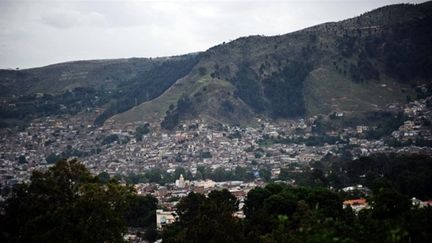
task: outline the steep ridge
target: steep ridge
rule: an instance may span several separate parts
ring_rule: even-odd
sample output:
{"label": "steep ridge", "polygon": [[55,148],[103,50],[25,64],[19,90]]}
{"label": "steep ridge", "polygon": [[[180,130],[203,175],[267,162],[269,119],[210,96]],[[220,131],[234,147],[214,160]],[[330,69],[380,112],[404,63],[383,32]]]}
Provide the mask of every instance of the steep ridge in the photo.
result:
{"label": "steep ridge", "polygon": [[268,37],[260,36],[245,37],[211,48],[204,53],[198,63],[187,76],[179,80],[158,98],[144,103],[126,112],[113,117],[113,122],[131,122],[146,119],[162,119],[171,104],[175,105],[177,100],[181,97],[187,96],[192,102],[191,110],[199,116],[230,122],[238,122],[247,121],[253,115],[263,115],[275,118],[286,118],[340,111],[355,113],[380,109],[393,102],[404,102],[416,97],[415,86],[423,84],[430,85],[432,74],[432,20],[431,1],[420,5],[404,4],[387,6],[344,21],[323,24],[285,35]]}
{"label": "steep ridge", "polygon": [[275,119],[299,117],[341,111],[353,114],[381,109],[390,103],[402,103],[417,97],[418,85],[431,86],[432,73],[432,1],[417,5],[407,4],[386,6],[347,20],[322,24],[284,35],[267,37],[263,36],[248,36],[213,47],[204,52],[164,58],[138,58],[71,62],[24,70],[0,70],[0,120],[30,120],[35,117],[67,113],[75,113],[92,108],[101,108],[102,112],[96,119],[95,124],[103,124],[107,119],[112,122],[162,121],[168,111],[175,114],[179,100],[184,100],[188,106],[181,109],[180,119],[200,117],[221,122],[240,123],[248,122],[255,116],[271,117]]}
{"label": "steep ridge", "polygon": [[142,102],[157,97],[179,78],[189,73],[191,68],[196,64],[198,54],[190,54],[181,56],[158,58],[140,58],[105,60],[83,61],[56,64],[39,68],[20,70],[0,70],[1,99],[0,112],[0,122],[8,121],[12,126],[17,120],[28,121],[33,118],[50,115],[73,114],[95,108],[99,108],[104,111],[96,119],[95,124],[102,124],[109,116],[125,111]]}

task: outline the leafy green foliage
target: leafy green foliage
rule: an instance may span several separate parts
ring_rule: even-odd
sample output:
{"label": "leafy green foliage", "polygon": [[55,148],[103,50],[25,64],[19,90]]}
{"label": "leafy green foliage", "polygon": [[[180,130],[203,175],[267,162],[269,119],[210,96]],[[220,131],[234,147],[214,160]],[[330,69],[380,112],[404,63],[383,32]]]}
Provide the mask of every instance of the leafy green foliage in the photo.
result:
{"label": "leafy green foliage", "polygon": [[118,135],[116,134],[111,134],[107,136],[103,139],[102,144],[103,145],[112,144],[110,143],[116,142],[114,141],[120,142],[120,139]]}
{"label": "leafy green foliage", "polygon": [[382,137],[390,135],[393,131],[398,130],[399,127],[403,124],[406,119],[406,118],[403,114],[399,113],[400,114],[393,115],[390,113],[382,113],[382,118],[377,122],[377,126],[376,129],[371,130],[366,133],[366,138],[371,139],[378,139]]}
{"label": "leafy green foliage", "polygon": [[25,156],[23,155],[22,155],[18,157],[18,163],[21,164],[27,164],[28,162]]}
{"label": "leafy green foliage", "polygon": [[[156,168],[149,170],[142,174],[136,174],[132,173],[125,176],[121,176],[118,178],[125,180],[128,184],[147,183],[157,183],[163,185],[167,183],[174,183],[179,177],[181,173],[186,180],[194,180],[211,179],[215,181],[227,181],[231,180],[244,181],[253,181],[255,177],[251,169],[245,168],[238,166],[232,171],[219,167],[213,170],[210,167],[200,166],[197,167],[197,172],[194,177],[190,171],[180,166],[178,166],[173,173],[169,173],[159,168]],[[266,181],[271,175],[270,171],[264,168],[260,169],[260,174]],[[261,175],[261,171],[264,173]]]}
{"label": "leafy green foliage", "polygon": [[253,70],[249,67],[247,63],[244,63],[239,66],[239,69],[235,78],[232,82],[236,88],[235,94],[251,107],[254,111],[259,113],[264,111],[265,107],[265,101],[262,95],[263,91],[258,77]]}
{"label": "leafy green foliage", "polygon": [[270,106],[272,117],[291,117],[300,116],[305,113],[305,107],[303,93],[303,82],[310,70],[310,65],[300,62],[295,62],[293,61],[283,68],[281,72],[276,73],[266,80],[263,81],[265,97],[270,101]]}
{"label": "leafy green foliage", "polygon": [[[123,235],[126,230],[126,224],[123,216],[128,209],[134,208],[133,202],[136,195],[132,187],[123,186],[112,180],[102,183],[95,177],[81,164],[75,160],[68,161],[62,160],[45,172],[34,171],[29,184],[22,184],[15,188],[11,197],[6,201],[5,214],[1,215],[0,220],[2,232],[1,237],[7,242],[123,242]],[[134,209],[141,212],[144,218],[144,211],[148,213],[155,209],[154,202],[145,210],[141,210],[138,206]]]}
{"label": "leafy green foliage", "polygon": [[131,174],[127,177],[125,178],[128,183],[136,184],[137,183],[157,183],[163,185],[168,182],[172,182],[171,178],[167,172],[159,168],[155,168],[150,170],[143,174]]}
{"label": "leafy green foliage", "polygon": [[202,179],[211,179],[218,182],[223,181],[237,180],[244,181],[251,181],[255,178],[252,172],[252,171],[249,170],[245,168],[238,166],[233,170],[235,171],[227,170],[223,167],[219,167],[213,170],[209,168],[200,166],[198,171],[202,177]]}
{"label": "leafy green foliage", "polygon": [[[91,153],[88,152],[84,152],[74,148],[70,145],[68,145],[65,149],[60,155],[60,158],[65,158],[76,157],[80,158],[79,157],[87,156]],[[59,160],[58,158],[57,160]]]}
{"label": "leafy green foliage", "polygon": [[84,88],[81,87],[58,94],[44,94],[41,96],[35,95],[26,95],[10,100],[9,103],[14,105],[0,107],[0,115],[1,119],[17,119],[26,121],[35,118],[53,115],[69,114],[73,115],[88,108],[93,108],[102,104],[101,99],[95,97],[103,97],[105,93],[89,88]]}
{"label": "leafy green foliage", "polygon": [[133,227],[143,227],[147,228],[151,227],[155,227],[156,217],[157,199],[149,195],[145,196],[141,196],[135,195],[131,201],[128,209],[125,213],[125,219],[128,226]]}
{"label": "leafy green foliage", "polygon": [[[235,77],[231,81],[236,88],[235,94],[256,112],[260,113],[266,110],[274,117],[291,117],[303,115],[305,112],[305,107],[303,93],[303,81],[311,69],[311,65],[307,62],[289,61],[279,72],[275,72],[269,77],[263,80],[258,76],[248,63],[241,63]],[[230,111],[230,104],[226,103],[222,103],[224,110]],[[261,65],[262,69],[266,65]]]}
{"label": "leafy green foliage", "polygon": [[343,36],[336,39],[336,45],[339,50],[341,50],[341,55],[346,58],[347,58],[351,57],[356,49],[356,41],[355,37],[345,34]]}
{"label": "leafy green foliage", "polygon": [[364,126],[365,125],[369,126],[369,130],[365,132],[364,136],[368,139],[379,139],[383,137],[391,135],[391,133],[399,128],[407,119],[407,118],[403,113],[399,112],[375,111],[371,112],[367,112],[355,115],[356,116],[347,116],[335,118],[334,116],[330,116],[330,120],[320,117],[315,121],[315,125],[313,128],[313,132],[318,134],[321,136],[328,136],[324,134],[328,131],[342,129],[348,127],[355,127],[360,125]]}
{"label": "leafy green foliage", "polygon": [[204,159],[207,158],[212,158],[212,156],[210,152],[211,151],[202,151],[200,155],[200,157]]}
{"label": "leafy green foliage", "polygon": [[408,196],[403,195],[390,186],[386,185],[377,187],[374,193],[373,202],[374,209],[373,212],[374,216],[378,218],[390,218],[401,214],[402,213],[407,212],[410,208],[410,202]]}
{"label": "leafy green foliage", "polygon": [[168,111],[167,111],[163,121],[161,123],[161,127],[166,129],[169,130],[173,130],[179,123],[181,118],[183,118],[188,115],[195,115],[195,112],[192,101],[186,96],[182,96],[177,102],[177,107],[176,105],[175,109],[173,105],[170,106]]}
{"label": "leafy green foliage", "polygon": [[[345,184],[364,184],[372,188],[372,194],[367,198],[372,208],[363,210],[356,214],[349,208],[341,209],[342,198],[351,195],[341,194],[322,188],[291,187],[283,184],[269,184],[263,188],[258,187],[249,192],[245,201],[244,212],[247,219],[241,220],[232,215],[238,208],[238,200],[227,190],[213,191],[206,197],[200,194],[191,193],[186,197],[181,199],[177,207],[178,221],[164,228],[161,236],[165,242],[332,242],[336,239],[345,242],[402,242],[411,240],[417,242],[428,242],[432,237],[432,208],[414,208],[408,199],[413,196],[427,199],[431,197],[431,158],[419,155],[405,156],[377,156],[351,161],[335,160],[330,157],[324,158],[334,163],[316,162],[311,164],[315,178],[320,178],[322,186],[332,185],[332,181],[339,179]],[[34,172],[29,184],[22,184],[15,188],[11,197],[6,202],[5,213],[0,215],[1,239],[6,242],[38,241],[51,242],[89,242],[121,242],[126,225],[147,228],[145,237],[150,240],[155,240],[154,221],[157,200],[150,196],[137,196],[131,187],[120,185],[105,173],[95,177],[82,165],[75,160],[69,161],[62,160],[58,162],[46,172]],[[166,176],[163,171],[154,171],[148,174],[147,179],[155,181],[160,180]],[[238,167],[232,172],[235,176],[244,177],[248,175],[245,168]],[[197,171],[203,175],[211,177],[212,172],[200,166]],[[172,177],[187,173],[186,169],[178,167]],[[338,171],[341,175],[340,179],[332,175],[332,171]]]}
{"label": "leafy green foliage", "polygon": [[102,172],[97,175],[98,180],[102,182],[103,183],[107,183],[110,179],[110,175],[106,172]]}
{"label": "leafy green foliage", "polygon": [[148,123],[147,123],[142,126],[138,126],[136,129],[135,133],[135,137],[137,141],[142,141],[142,136],[148,134],[150,132],[149,125]]}
{"label": "leafy green foliage", "polygon": [[411,209],[408,199],[393,189],[386,187],[382,187],[374,193],[373,204],[375,208],[362,210],[356,217],[350,208],[343,210],[341,206],[341,198],[336,194],[325,189],[292,188],[282,185],[271,184],[263,188],[256,188],[249,192],[245,205],[246,219],[244,223],[244,232],[247,236],[247,242],[334,242],[335,240],[343,242],[398,242],[414,238],[420,242],[426,242],[432,238],[431,233],[417,233],[431,226],[410,225],[414,221],[431,222],[429,218],[432,212],[431,208],[419,209]]}
{"label": "leafy green foliage", "polygon": [[357,65],[351,64],[350,67],[350,71],[351,77],[354,82],[361,82],[366,80],[370,80],[374,79],[375,80],[379,80],[380,76],[379,77],[379,72],[372,64],[364,55],[360,55],[359,58]]}
{"label": "leafy green foliage", "polygon": [[275,144],[279,143],[284,144],[299,144],[303,143],[307,145],[308,146],[321,146],[325,144],[330,144],[345,143],[347,142],[343,140],[338,137],[334,137],[326,135],[316,135],[318,136],[313,136],[306,138],[299,137],[290,139],[291,138],[284,138],[280,137],[276,138],[271,138],[268,136],[262,136],[264,137],[256,142],[260,145],[263,146],[271,144]]}
{"label": "leafy green foliage", "polygon": [[265,168],[261,168],[259,171],[259,174],[261,178],[265,181],[270,181],[271,179],[271,171],[269,171],[269,170]]}
{"label": "leafy green foliage", "polygon": [[385,55],[385,64],[387,73],[394,77],[404,81],[408,81],[417,78],[430,79],[432,76],[432,72],[430,68],[432,64],[432,52],[430,48],[432,41],[432,30],[429,28],[432,22],[432,18],[430,15],[422,19],[418,19],[412,22],[396,24],[393,31],[386,36],[385,37],[386,46],[383,52]]}
{"label": "leafy green foliage", "polygon": [[336,241],[345,242],[402,242],[412,240],[416,242],[428,242],[431,238],[431,224],[432,208],[412,208],[407,197],[388,185],[384,184],[377,188],[369,201],[373,207],[369,209],[365,209],[356,214],[350,208],[342,209],[342,196],[326,189],[308,188],[295,188],[281,184],[269,184],[264,188],[255,188],[249,192],[243,209],[246,215],[246,219],[240,221],[231,215],[237,208],[237,201],[227,190],[211,192],[207,198],[203,195],[192,193],[180,200],[177,210],[178,220],[174,223],[163,229],[162,236],[164,242],[332,242]]}
{"label": "leafy green foliage", "polygon": [[[384,155],[375,155],[370,157],[363,157],[357,160],[347,162],[343,166],[347,171],[348,178],[351,178],[353,184],[356,183],[363,184],[372,187],[376,181],[380,179],[382,175],[394,185],[397,190],[408,196],[428,199],[432,197],[432,179],[432,160],[430,157],[419,155],[401,155],[403,156],[392,155],[388,156]],[[362,177],[361,175],[366,175]]]}
{"label": "leafy green foliage", "polygon": [[239,130],[235,130],[235,131],[227,136],[231,139],[241,139],[241,137],[242,137],[240,132]]}
{"label": "leafy green foliage", "polygon": [[52,153],[46,157],[46,160],[48,164],[53,164],[58,161],[62,159],[62,157],[61,156],[56,154],[57,153]]}
{"label": "leafy green foliage", "polygon": [[370,188],[380,187],[382,185],[389,185],[397,191],[409,197],[416,197],[425,200],[432,198],[431,184],[432,178],[432,158],[424,155],[409,154],[405,155],[389,154],[375,154],[368,157],[361,157],[355,160],[337,158],[333,156],[326,156],[319,162],[312,163],[314,170],[301,173],[300,177],[308,179],[301,181],[303,185],[314,186],[313,181],[319,180],[322,186],[330,186],[338,188],[360,184]]}
{"label": "leafy green foliage", "polygon": [[118,176],[125,181],[130,184],[145,183],[157,183],[161,185],[165,185],[167,183],[174,183],[182,173],[186,180],[193,179],[192,173],[188,170],[184,169],[184,168],[179,166],[175,169],[174,173],[169,173],[164,170],[160,168],[154,168],[149,170],[144,173],[140,174],[131,173],[126,176]]}
{"label": "leafy green foliage", "polygon": [[180,121],[179,119],[179,115],[175,110],[171,110],[171,109],[167,111],[163,121],[161,123],[161,127],[168,130],[172,130],[177,127]]}
{"label": "leafy green foliage", "polygon": [[178,220],[165,228],[162,234],[162,238],[164,242],[214,242],[214,243],[242,242],[243,238],[241,232],[242,228],[240,220],[233,217],[232,213],[236,211],[238,207],[238,202],[236,198],[225,189],[221,191],[213,191],[206,197],[200,194],[191,193],[180,201],[177,207]]}

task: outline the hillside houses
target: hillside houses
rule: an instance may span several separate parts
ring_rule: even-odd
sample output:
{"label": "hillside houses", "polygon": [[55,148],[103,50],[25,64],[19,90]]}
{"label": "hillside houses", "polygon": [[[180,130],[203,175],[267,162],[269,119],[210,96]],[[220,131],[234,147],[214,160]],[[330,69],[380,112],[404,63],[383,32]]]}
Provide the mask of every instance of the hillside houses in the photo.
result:
{"label": "hillside houses", "polygon": [[[314,128],[317,117],[277,122],[268,120],[257,119],[254,125],[246,127],[231,126],[226,124],[212,125],[200,119],[183,122],[178,130],[172,132],[161,130],[158,123],[150,124],[150,133],[143,135],[141,141],[136,141],[135,128],[140,124],[110,124],[100,127],[94,127],[92,117],[87,115],[48,117],[33,120],[27,128],[15,133],[7,129],[0,130],[0,182],[4,184],[27,179],[33,169],[47,169],[55,159],[62,157],[77,157],[95,173],[106,172],[113,176],[117,175],[140,174],[152,168],[160,168],[166,171],[173,171],[178,165],[195,172],[198,166],[213,168],[223,167],[227,170],[233,170],[238,166],[256,171],[266,167],[275,177],[280,169],[296,163],[306,166],[311,162],[319,160],[328,153],[339,154],[348,144],[354,157],[367,155],[371,153],[384,153],[414,151],[428,154],[432,153],[427,147],[427,141],[432,141],[430,125],[432,118],[432,109],[426,105],[432,98],[426,98],[402,106],[392,105],[392,109],[399,109],[406,114],[407,118],[403,125],[389,135],[404,146],[389,145],[382,139],[366,139],[365,134],[374,128],[366,124],[336,130],[326,131],[326,136],[344,140],[345,143],[326,144],[326,143],[309,146],[301,142],[290,143],[278,142],[270,142],[280,139],[307,139],[314,136]],[[25,157],[26,164],[18,164],[18,157]],[[269,143],[259,143],[262,139],[270,141]]]}

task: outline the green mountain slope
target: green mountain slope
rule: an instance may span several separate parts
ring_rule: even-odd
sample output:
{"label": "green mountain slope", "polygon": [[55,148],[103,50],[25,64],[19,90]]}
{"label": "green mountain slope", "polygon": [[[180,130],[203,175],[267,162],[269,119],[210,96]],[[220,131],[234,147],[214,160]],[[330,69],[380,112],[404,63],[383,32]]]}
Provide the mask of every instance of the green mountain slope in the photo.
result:
{"label": "green mountain slope", "polygon": [[[100,107],[103,111],[96,120],[96,124],[103,124],[107,119],[112,122],[162,121],[168,111],[182,119],[200,117],[216,121],[236,123],[250,122],[252,117],[290,118],[341,111],[353,114],[380,109],[390,103],[406,101],[416,97],[415,86],[420,85],[430,85],[432,78],[432,2],[417,5],[405,4],[387,6],[344,21],[321,24],[300,31],[278,36],[249,36],[216,46],[204,52],[174,57],[150,59],[141,58],[74,62],[24,70],[0,70],[0,95],[7,105],[0,106],[0,118],[23,119],[65,112],[78,112],[89,107]],[[187,98],[188,107],[180,109],[175,108],[178,101]],[[49,93],[44,96],[37,98],[35,93]]]}
{"label": "green mountain slope", "polygon": [[2,95],[8,96],[12,95],[31,94],[39,92],[42,93],[59,93],[77,87],[91,87],[101,89],[112,89],[119,83],[126,81],[133,77],[140,71],[151,69],[151,67],[162,60],[157,59],[135,58],[129,59],[98,60],[69,62],[51,65],[43,67],[20,70],[0,70],[0,85],[9,92],[3,92]]}
{"label": "green mountain slope", "polygon": [[50,115],[73,114],[93,108],[102,108],[102,113],[96,118],[95,123],[100,124],[113,115],[127,110],[140,103],[157,97],[179,78],[189,73],[191,68],[195,65],[198,57],[195,53],[181,56],[150,59],[142,58],[84,61],[57,64],[39,68],[20,70],[0,70],[0,80],[1,90],[0,121],[1,127],[8,124],[15,125],[17,121],[29,121],[33,118]]}
{"label": "green mountain slope", "polygon": [[131,122],[144,119],[162,119],[170,104],[175,104],[180,97],[187,96],[191,99],[195,113],[204,117],[233,122],[246,121],[254,114],[264,115],[276,118],[285,118],[326,113],[333,111],[360,112],[379,109],[390,103],[397,102],[406,102],[408,97],[415,98],[414,86],[421,84],[429,84],[432,77],[432,3],[428,2],[420,5],[401,4],[384,7],[364,14],[358,17],[339,22],[323,24],[285,35],[269,37],[257,36],[244,37],[231,42],[214,47],[205,52],[190,74],[179,80],[158,98],[140,105],[126,112],[113,117],[112,121],[123,122]]}

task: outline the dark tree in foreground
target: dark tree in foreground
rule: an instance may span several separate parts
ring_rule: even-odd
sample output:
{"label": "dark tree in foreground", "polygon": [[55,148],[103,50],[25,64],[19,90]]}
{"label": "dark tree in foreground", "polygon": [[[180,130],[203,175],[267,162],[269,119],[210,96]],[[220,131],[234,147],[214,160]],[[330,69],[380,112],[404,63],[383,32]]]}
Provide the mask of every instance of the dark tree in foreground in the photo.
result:
{"label": "dark tree in foreground", "polygon": [[233,216],[233,212],[237,210],[237,199],[227,191],[213,191],[206,197],[200,194],[191,193],[180,201],[177,209],[178,221],[166,227],[162,233],[163,242],[257,242],[268,243],[291,242],[297,243],[304,242],[315,242],[319,243],[334,242],[431,242],[432,236],[432,207],[418,208],[410,205],[408,198],[386,183],[382,183],[376,189],[368,200],[372,208],[363,210],[356,214],[350,207],[342,209],[342,197],[339,193],[322,188],[312,188],[292,187],[281,184],[270,184],[265,187],[252,189],[248,194],[243,210],[247,218],[240,220]]}
{"label": "dark tree in foreground", "polygon": [[163,232],[163,242],[212,242],[216,243],[233,242],[243,242],[241,220],[236,218],[231,215],[238,209],[238,201],[227,189],[220,191],[213,191],[206,197],[200,194],[191,193],[180,201],[177,208],[177,213],[179,217],[178,221],[166,228]]}
{"label": "dark tree in foreground", "polygon": [[[133,188],[129,186],[124,186],[113,180],[102,182],[96,177],[92,176],[86,168],[76,160],[67,161],[62,160],[45,172],[34,171],[29,182],[15,187],[11,198],[6,201],[5,213],[0,218],[1,242],[122,242],[127,226],[125,219],[126,213],[136,211],[142,213],[144,218],[138,220],[128,217],[128,221],[137,224],[142,223],[148,224],[149,214],[154,213],[155,203],[151,200],[146,200],[150,203],[140,201]],[[141,208],[134,209],[133,205],[137,205]]]}

